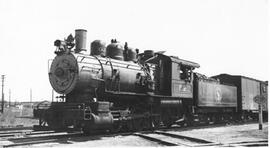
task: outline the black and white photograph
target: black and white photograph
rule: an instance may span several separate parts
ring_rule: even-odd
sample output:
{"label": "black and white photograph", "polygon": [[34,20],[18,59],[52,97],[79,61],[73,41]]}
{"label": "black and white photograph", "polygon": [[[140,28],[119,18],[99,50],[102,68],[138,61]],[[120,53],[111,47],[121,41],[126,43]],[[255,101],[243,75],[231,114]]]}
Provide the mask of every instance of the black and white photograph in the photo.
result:
{"label": "black and white photograph", "polygon": [[269,29],[270,13],[268,0],[0,0],[0,83],[1,87],[0,112],[0,147],[51,147],[55,148],[62,147],[246,147],[268,147],[268,86],[270,62],[270,33]]}

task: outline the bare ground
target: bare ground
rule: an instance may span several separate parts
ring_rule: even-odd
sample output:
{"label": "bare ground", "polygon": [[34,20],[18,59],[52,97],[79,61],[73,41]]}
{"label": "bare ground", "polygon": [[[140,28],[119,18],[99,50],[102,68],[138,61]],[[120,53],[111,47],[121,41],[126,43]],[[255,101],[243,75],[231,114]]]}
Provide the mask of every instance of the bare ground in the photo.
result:
{"label": "bare ground", "polygon": [[177,133],[182,135],[189,136],[197,138],[199,138],[218,143],[222,143],[224,144],[229,143],[246,141],[250,141],[267,140],[268,138],[268,123],[264,123],[263,128],[263,130],[258,130],[258,124],[253,124],[233,125],[229,125],[222,127],[218,127],[202,129],[197,129],[186,131],[178,132],[176,131],[172,133]]}
{"label": "bare ground", "polygon": [[[227,144],[235,142],[240,142],[266,140],[268,139],[268,123],[264,123],[264,127],[262,131],[258,130],[258,124],[231,125],[221,127],[217,127],[200,129],[187,130],[181,131],[181,129],[177,131],[169,131],[173,133],[193,137],[203,139],[217,143]],[[73,139],[68,140],[66,143],[50,143],[33,146],[36,147],[41,147],[39,146],[46,147],[157,147],[162,145],[152,142],[146,140],[136,136],[124,136],[118,135],[120,136],[108,137],[91,138]]]}

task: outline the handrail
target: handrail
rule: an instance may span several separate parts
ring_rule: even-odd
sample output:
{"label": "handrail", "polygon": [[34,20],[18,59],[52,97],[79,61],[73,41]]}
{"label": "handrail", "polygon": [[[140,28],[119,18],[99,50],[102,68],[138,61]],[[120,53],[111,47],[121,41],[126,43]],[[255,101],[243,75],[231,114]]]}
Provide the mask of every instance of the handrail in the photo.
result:
{"label": "handrail", "polygon": [[113,76],[113,66],[110,58],[105,59],[108,60],[106,63],[109,62],[111,69],[111,79]]}
{"label": "handrail", "polygon": [[93,56],[94,57],[97,59],[100,64],[102,72],[102,77],[101,77],[103,80],[104,76],[104,70],[103,65],[99,59],[97,58],[99,57]]}
{"label": "handrail", "polygon": [[[77,56],[77,59],[78,63],[90,64],[97,65],[101,64],[103,66],[102,64],[107,65],[108,62],[110,62],[110,65],[114,65],[114,66],[123,68],[127,68],[135,70],[140,70],[140,68],[128,68],[130,67],[134,67],[138,66],[139,67],[138,65],[123,63],[115,61],[113,61],[112,63],[111,58],[107,57],[103,58],[99,58],[94,56],[84,56],[81,55]],[[84,58],[95,60],[93,59],[97,59],[99,63],[100,64],[92,63],[84,62],[83,59],[86,59]],[[80,61],[79,58],[82,58]]]}
{"label": "handrail", "polygon": [[89,71],[92,69],[94,69],[101,70],[98,68],[87,66],[82,66],[81,70],[79,71],[83,71],[83,69],[87,68],[91,69]]}
{"label": "handrail", "polygon": [[[95,59],[95,56],[89,56],[83,55],[79,55],[77,56],[77,60],[78,62],[78,58],[81,57],[82,58],[80,62],[84,61],[82,60],[86,58],[89,59]],[[119,62],[116,60],[114,60],[113,63],[118,64],[125,65],[134,66],[137,64],[133,63],[130,63],[130,64]],[[111,61],[111,58],[107,57],[103,58],[101,58],[98,60],[107,62],[108,60],[106,59],[110,59]]]}

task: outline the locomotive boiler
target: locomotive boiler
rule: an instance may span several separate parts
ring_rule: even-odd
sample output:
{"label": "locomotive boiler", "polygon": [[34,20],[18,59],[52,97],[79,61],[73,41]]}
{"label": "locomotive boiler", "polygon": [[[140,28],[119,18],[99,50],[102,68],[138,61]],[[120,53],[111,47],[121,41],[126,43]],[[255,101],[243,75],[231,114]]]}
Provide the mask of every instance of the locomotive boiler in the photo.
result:
{"label": "locomotive boiler", "polygon": [[217,121],[234,118],[237,114],[237,86],[221,84],[218,80],[194,72],[194,69],[201,67],[197,63],[181,59],[177,57],[164,55],[163,52],[155,52],[151,50],[146,50],[141,53],[136,49],[129,47],[127,43],[123,45],[115,39],[112,39],[110,44],[106,46],[106,43],[100,40],[96,40],[91,43],[91,53],[86,55],[86,35],[87,31],[81,29],[75,31],[75,37],[69,35],[65,40],[57,40],[53,43],[56,47],[55,56],[50,65],[49,76],[50,83],[54,90],[60,94],[60,100],[56,102],[51,102],[50,106],[43,107],[40,104],[34,111],[34,116],[40,119],[39,127],[47,126],[52,129],[80,128],[86,133],[100,130],[115,131],[131,130],[135,131],[163,126],[170,126],[173,124],[185,125],[200,122],[208,122]]}

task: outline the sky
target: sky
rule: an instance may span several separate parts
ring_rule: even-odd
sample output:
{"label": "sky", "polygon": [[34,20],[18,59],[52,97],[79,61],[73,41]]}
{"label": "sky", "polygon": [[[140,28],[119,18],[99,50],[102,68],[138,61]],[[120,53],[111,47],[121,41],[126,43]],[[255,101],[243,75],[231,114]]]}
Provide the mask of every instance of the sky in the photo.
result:
{"label": "sky", "polygon": [[146,50],[156,50],[154,51],[166,50],[165,54],[177,56],[182,59],[193,61],[198,63],[202,66],[196,71],[209,76],[225,73],[236,75],[242,75],[262,80],[269,80],[269,2],[265,0],[160,0],[97,0],[95,1],[86,0],[0,0],[0,75],[6,75],[5,84],[5,100],[9,99],[9,88],[11,92],[11,101],[30,101],[30,89],[32,89],[32,101],[51,100],[51,95],[52,89],[49,82],[48,75],[48,60],[54,58],[55,48],[52,43],[57,39],[62,39],[66,37],[76,29],[87,29],[87,47],[89,50],[91,41],[98,39],[104,40],[108,43],[113,37],[123,43],[128,42],[131,47],[137,48],[141,51]]}

